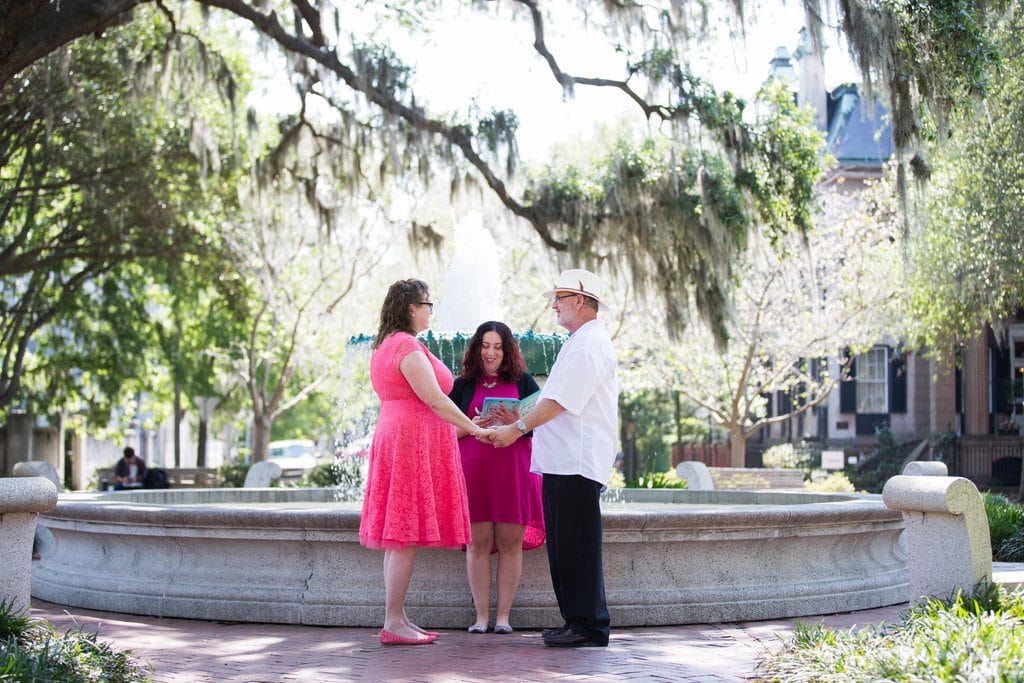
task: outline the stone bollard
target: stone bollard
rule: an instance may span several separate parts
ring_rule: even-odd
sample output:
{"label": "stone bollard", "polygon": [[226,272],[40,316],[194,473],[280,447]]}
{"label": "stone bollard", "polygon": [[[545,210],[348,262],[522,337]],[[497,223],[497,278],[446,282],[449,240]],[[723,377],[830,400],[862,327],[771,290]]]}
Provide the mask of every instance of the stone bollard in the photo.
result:
{"label": "stone bollard", "polygon": [[896,475],[887,481],[882,494],[885,506],[902,512],[909,555],[910,603],[918,602],[924,595],[947,599],[959,589],[968,595],[979,581],[992,579],[991,544],[987,518],[980,493],[970,480],[960,477]]}
{"label": "stone bollard", "polygon": [[912,461],[907,463],[902,472],[903,475],[912,476],[931,476],[944,477],[948,476],[948,467],[944,462],[938,461]]}
{"label": "stone bollard", "polygon": [[278,480],[282,475],[282,469],[276,462],[261,461],[252,464],[247,473],[243,485],[244,488],[265,488],[271,486],[272,482]]}
{"label": "stone bollard", "polygon": [[[59,493],[63,488],[56,470],[50,463],[43,461],[22,461],[14,464],[12,475],[16,477],[43,477],[53,483]],[[44,527],[38,525],[35,530],[32,554],[44,552],[53,539],[50,531]]]}
{"label": "stone bollard", "polygon": [[44,477],[53,483],[59,492],[63,489],[62,484],[55,468],[50,463],[43,461],[23,461],[14,464],[12,474],[16,477],[29,477],[33,476]]}
{"label": "stone bollard", "polygon": [[0,602],[12,603],[14,613],[23,612],[27,615],[30,604],[30,595],[32,560],[32,546],[38,513],[51,510],[57,505],[58,495],[56,487],[44,477],[17,477],[13,478],[0,478],[0,555],[3,559],[0,563]]}
{"label": "stone bollard", "polygon": [[677,464],[676,472],[680,479],[686,480],[688,490],[702,491],[707,490],[714,490],[714,484],[707,466],[703,462],[695,461],[684,461]]}

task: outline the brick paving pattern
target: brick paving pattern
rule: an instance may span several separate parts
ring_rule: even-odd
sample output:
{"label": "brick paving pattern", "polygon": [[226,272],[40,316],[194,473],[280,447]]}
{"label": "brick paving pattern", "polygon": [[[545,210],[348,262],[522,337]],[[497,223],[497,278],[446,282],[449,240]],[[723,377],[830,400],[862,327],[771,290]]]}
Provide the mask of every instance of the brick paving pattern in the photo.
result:
{"label": "brick paving pattern", "polygon": [[381,647],[375,629],[215,622],[109,613],[70,608],[33,599],[32,617],[47,619],[57,629],[80,627],[123,649],[129,649],[149,667],[158,683],[225,683],[375,681],[422,683],[497,681],[665,681],[692,683],[713,683],[755,680],[755,663],[791,632],[796,621],[846,628],[896,621],[906,605],[829,616],[756,622],[614,629],[609,648],[545,648],[538,630],[518,631],[509,635],[475,635],[447,629],[434,645]]}

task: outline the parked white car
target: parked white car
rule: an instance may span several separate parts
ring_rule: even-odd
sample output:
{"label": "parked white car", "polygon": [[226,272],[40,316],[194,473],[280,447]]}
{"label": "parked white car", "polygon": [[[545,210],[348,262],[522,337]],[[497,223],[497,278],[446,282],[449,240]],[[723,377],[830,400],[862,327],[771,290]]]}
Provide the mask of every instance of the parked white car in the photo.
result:
{"label": "parked white car", "polygon": [[316,466],[318,461],[315,443],[310,440],[296,439],[298,440],[287,440],[273,441],[269,444],[268,461],[277,463],[281,467],[283,479],[298,478]]}

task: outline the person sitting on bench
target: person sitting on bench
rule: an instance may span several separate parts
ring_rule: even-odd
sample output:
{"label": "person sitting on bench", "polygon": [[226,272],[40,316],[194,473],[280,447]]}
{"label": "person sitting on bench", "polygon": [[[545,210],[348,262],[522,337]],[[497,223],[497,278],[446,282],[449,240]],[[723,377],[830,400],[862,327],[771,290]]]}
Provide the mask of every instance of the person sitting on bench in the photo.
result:
{"label": "person sitting on bench", "polygon": [[142,488],[146,477],[146,464],[141,458],[137,457],[133,448],[125,447],[123,451],[123,456],[117,463],[115,469],[115,481],[114,490],[122,490]]}

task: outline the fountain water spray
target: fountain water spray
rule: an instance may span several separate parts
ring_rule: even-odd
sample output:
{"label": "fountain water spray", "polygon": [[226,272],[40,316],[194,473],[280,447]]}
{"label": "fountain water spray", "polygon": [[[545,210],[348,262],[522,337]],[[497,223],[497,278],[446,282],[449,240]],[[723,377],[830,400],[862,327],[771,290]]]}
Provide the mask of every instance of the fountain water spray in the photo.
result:
{"label": "fountain water spray", "polygon": [[506,314],[506,307],[502,304],[501,265],[503,255],[492,235],[483,225],[482,213],[474,210],[455,226],[451,259],[438,292],[439,298],[435,316],[432,322],[433,328],[441,332],[474,331],[481,322],[489,320],[503,320]]}

